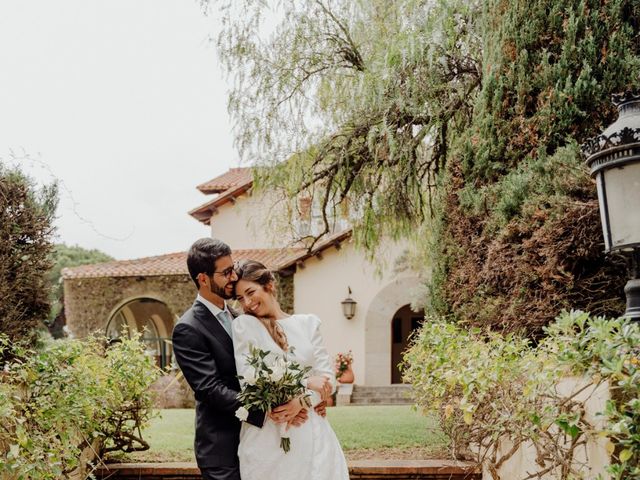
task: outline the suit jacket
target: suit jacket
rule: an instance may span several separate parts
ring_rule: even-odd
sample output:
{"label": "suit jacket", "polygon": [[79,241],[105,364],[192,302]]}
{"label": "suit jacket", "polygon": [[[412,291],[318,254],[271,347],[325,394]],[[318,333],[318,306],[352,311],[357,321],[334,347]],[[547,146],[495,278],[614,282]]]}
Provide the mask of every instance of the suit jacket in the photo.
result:
{"label": "suit jacket", "polygon": [[[193,305],[180,319],[174,328],[172,338],[173,347],[176,359],[187,381],[195,393],[196,405],[195,436],[195,453],[199,468],[207,468],[223,466],[234,466],[238,464],[237,450],[239,443],[240,422],[235,416],[235,412],[240,405],[237,397],[240,387],[237,375],[232,341],[218,320],[203,303],[196,301]],[[256,426],[262,426],[264,419],[264,412],[251,412],[247,421]]]}

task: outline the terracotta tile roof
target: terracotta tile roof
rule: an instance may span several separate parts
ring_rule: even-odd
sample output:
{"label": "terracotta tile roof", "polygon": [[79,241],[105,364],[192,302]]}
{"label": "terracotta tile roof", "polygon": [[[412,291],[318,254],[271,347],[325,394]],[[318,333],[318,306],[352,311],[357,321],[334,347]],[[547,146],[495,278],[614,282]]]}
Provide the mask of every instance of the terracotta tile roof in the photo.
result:
{"label": "terracotta tile roof", "polygon": [[199,185],[196,188],[205,194],[222,193],[230,189],[233,189],[239,186],[252,183],[253,179],[251,168],[238,167],[240,168],[232,168],[225,173],[213,179]]}
{"label": "terracotta tile roof", "polygon": [[[137,259],[109,262],[62,269],[63,279],[93,278],[116,277],[143,276],[176,275],[188,275],[186,262],[187,252],[181,252]],[[307,251],[302,248],[286,248],[282,249],[257,249],[233,250],[233,260],[250,259],[258,260],[263,263],[270,269],[279,270],[295,263],[295,259]]]}
{"label": "terracotta tile roof", "polygon": [[[114,261],[62,269],[62,278],[67,279],[119,277],[172,275],[188,275],[186,262],[187,252],[178,252],[163,255],[130,260]],[[352,233],[350,229],[331,235],[317,244],[310,252],[305,248],[244,249],[233,250],[233,260],[253,259],[259,261],[272,270],[283,270],[299,264],[305,260],[314,256],[319,256],[325,250],[334,246],[340,247],[340,243],[348,239]]]}

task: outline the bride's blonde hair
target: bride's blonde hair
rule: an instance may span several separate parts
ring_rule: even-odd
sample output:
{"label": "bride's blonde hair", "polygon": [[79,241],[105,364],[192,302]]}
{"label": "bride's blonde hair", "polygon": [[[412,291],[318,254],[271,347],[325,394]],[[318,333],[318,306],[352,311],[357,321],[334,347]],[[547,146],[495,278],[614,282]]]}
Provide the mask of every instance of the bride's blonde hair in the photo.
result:
{"label": "bride's blonde hair", "polygon": [[[277,284],[275,276],[272,271],[267,268],[264,264],[254,260],[244,260],[237,263],[235,267],[235,271],[239,280],[244,280],[256,283],[263,287],[267,291],[274,296],[277,302],[276,284]],[[265,326],[270,335],[279,347],[286,351],[289,349],[286,335],[283,329],[276,321],[263,318],[258,318]]]}

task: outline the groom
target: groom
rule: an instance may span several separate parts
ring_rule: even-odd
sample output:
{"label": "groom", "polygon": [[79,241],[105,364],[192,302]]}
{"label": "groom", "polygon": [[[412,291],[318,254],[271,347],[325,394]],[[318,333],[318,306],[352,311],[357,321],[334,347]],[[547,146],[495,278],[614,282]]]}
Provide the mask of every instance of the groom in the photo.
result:
{"label": "groom", "polygon": [[[240,387],[237,377],[231,333],[232,314],[225,300],[231,298],[236,276],[229,246],[219,240],[204,238],[195,242],[188,251],[187,264],[189,273],[198,290],[196,300],[190,309],[186,311],[174,327],[172,341],[176,360],[195,395],[196,403],[195,436],[195,456],[204,480],[240,480],[237,450],[239,442],[240,422],[234,415],[240,404],[237,398]],[[263,426],[264,414],[260,412],[251,412],[247,421],[258,427]]]}
{"label": "groom", "polygon": [[[188,251],[187,262],[189,273],[198,291],[194,304],[187,310],[174,327],[172,340],[175,357],[187,381],[195,393],[196,403],[195,438],[195,452],[197,463],[205,480],[240,480],[237,451],[239,443],[240,422],[234,415],[240,403],[236,397],[241,388],[237,377],[232,340],[231,322],[235,316],[225,301],[232,297],[237,279],[229,246],[220,240],[204,238],[195,242]],[[263,412],[251,411],[246,422],[261,428],[265,417]],[[306,419],[306,410],[294,422],[301,425]]]}

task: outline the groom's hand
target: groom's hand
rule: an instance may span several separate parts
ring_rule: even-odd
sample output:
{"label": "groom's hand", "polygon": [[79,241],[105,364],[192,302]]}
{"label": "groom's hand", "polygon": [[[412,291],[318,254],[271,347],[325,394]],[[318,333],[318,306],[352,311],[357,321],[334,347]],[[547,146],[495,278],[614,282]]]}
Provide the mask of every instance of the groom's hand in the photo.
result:
{"label": "groom's hand", "polygon": [[276,407],[272,409],[269,413],[269,418],[276,423],[285,423],[289,424],[298,415],[301,410],[304,410],[303,406],[303,402],[301,397],[296,397],[291,400],[285,404]]}
{"label": "groom's hand", "polygon": [[332,393],[332,385],[328,377],[322,376],[312,376],[307,379],[307,388],[315,391],[319,393],[324,403]]}
{"label": "groom's hand", "polygon": [[289,426],[294,426],[298,427],[305,423],[307,421],[308,417],[308,412],[306,409],[302,409],[289,423]]}
{"label": "groom's hand", "polygon": [[314,409],[318,415],[323,416],[321,417],[326,417],[326,402],[322,402],[317,405],[316,406]]}

